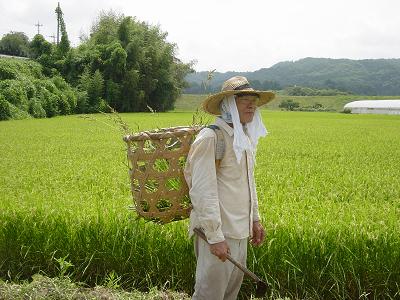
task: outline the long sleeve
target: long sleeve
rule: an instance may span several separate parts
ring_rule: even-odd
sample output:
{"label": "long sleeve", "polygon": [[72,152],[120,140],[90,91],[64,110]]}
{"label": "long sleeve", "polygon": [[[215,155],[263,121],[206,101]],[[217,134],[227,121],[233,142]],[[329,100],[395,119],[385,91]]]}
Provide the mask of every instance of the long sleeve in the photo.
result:
{"label": "long sleeve", "polygon": [[215,133],[210,129],[204,129],[193,144],[189,153],[185,171],[185,175],[189,188],[189,193],[197,221],[197,225],[203,229],[209,243],[213,244],[225,240],[224,236],[222,232],[222,227],[216,174],[215,159]]}
{"label": "long sleeve", "polygon": [[258,207],[258,197],[256,189],[255,179],[254,177],[254,173],[253,171],[252,178],[252,188],[254,189],[253,196],[254,194],[253,207],[253,222],[260,221],[260,217]]}
{"label": "long sleeve", "polygon": [[248,154],[249,158],[249,165],[248,172],[250,179],[249,177],[249,182],[251,191],[252,199],[252,221],[255,222],[260,220],[260,217],[258,207],[258,198],[256,189],[255,176],[254,172],[255,162],[253,154]]}

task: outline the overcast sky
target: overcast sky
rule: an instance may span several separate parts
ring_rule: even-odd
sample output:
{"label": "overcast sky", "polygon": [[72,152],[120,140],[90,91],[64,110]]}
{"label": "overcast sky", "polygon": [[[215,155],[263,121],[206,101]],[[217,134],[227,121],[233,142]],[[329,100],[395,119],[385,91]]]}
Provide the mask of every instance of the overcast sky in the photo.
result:
{"label": "overcast sky", "polygon": [[[200,71],[215,69],[220,72],[233,71],[251,71],[269,67],[281,61],[292,61],[307,57],[349,58],[354,59],[377,58],[400,58],[400,0],[394,0],[274,0],[230,0],[203,0],[199,1],[179,0],[97,0],[60,0],[60,4],[63,12],[69,38],[74,46],[78,45],[80,33],[89,33],[91,25],[102,10],[107,11],[111,9],[126,16],[135,16],[138,20],[161,26],[162,30],[168,33],[167,40],[178,45],[177,56],[185,62],[196,60],[195,70]],[[54,11],[58,1],[46,0],[0,0],[0,37],[12,30],[25,32],[30,39],[38,32],[34,24],[40,21],[40,31],[50,42],[56,33],[56,16]]]}

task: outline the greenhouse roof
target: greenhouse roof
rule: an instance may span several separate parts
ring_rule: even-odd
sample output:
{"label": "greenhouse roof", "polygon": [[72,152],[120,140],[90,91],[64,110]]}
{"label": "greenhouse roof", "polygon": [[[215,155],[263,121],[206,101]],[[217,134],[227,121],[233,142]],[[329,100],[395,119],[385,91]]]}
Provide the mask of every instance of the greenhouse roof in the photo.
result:
{"label": "greenhouse roof", "polygon": [[386,109],[384,108],[391,109],[400,109],[400,100],[358,100],[360,101],[355,101],[348,103],[343,107],[346,108],[373,108]]}

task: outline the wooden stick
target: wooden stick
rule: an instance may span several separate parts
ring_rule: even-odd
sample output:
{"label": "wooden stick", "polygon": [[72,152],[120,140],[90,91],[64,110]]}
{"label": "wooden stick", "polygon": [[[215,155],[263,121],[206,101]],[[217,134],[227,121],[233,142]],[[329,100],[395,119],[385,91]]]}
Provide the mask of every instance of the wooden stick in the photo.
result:
{"label": "wooden stick", "polygon": [[[252,272],[245,267],[245,266],[238,262],[234,259],[228,254],[227,255],[227,259],[237,267],[241,270],[247,275],[257,282],[264,282]],[[206,242],[208,243],[207,239],[203,231],[198,228],[194,228],[193,231],[201,238]]]}

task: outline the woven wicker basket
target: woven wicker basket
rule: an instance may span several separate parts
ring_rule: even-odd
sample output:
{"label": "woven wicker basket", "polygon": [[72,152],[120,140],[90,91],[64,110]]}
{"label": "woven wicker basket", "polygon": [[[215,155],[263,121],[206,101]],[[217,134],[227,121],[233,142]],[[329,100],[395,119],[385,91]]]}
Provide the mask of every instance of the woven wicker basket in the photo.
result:
{"label": "woven wicker basket", "polygon": [[202,127],[197,126],[195,127],[176,127],[142,132],[138,134],[125,136],[124,140],[127,144],[127,154],[129,166],[129,173],[134,204],[136,211],[140,217],[160,223],[166,223],[187,218],[190,213],[191,207],[188,188],[184,178],[183,171],[188,153],[191,145],[195,137]]}

